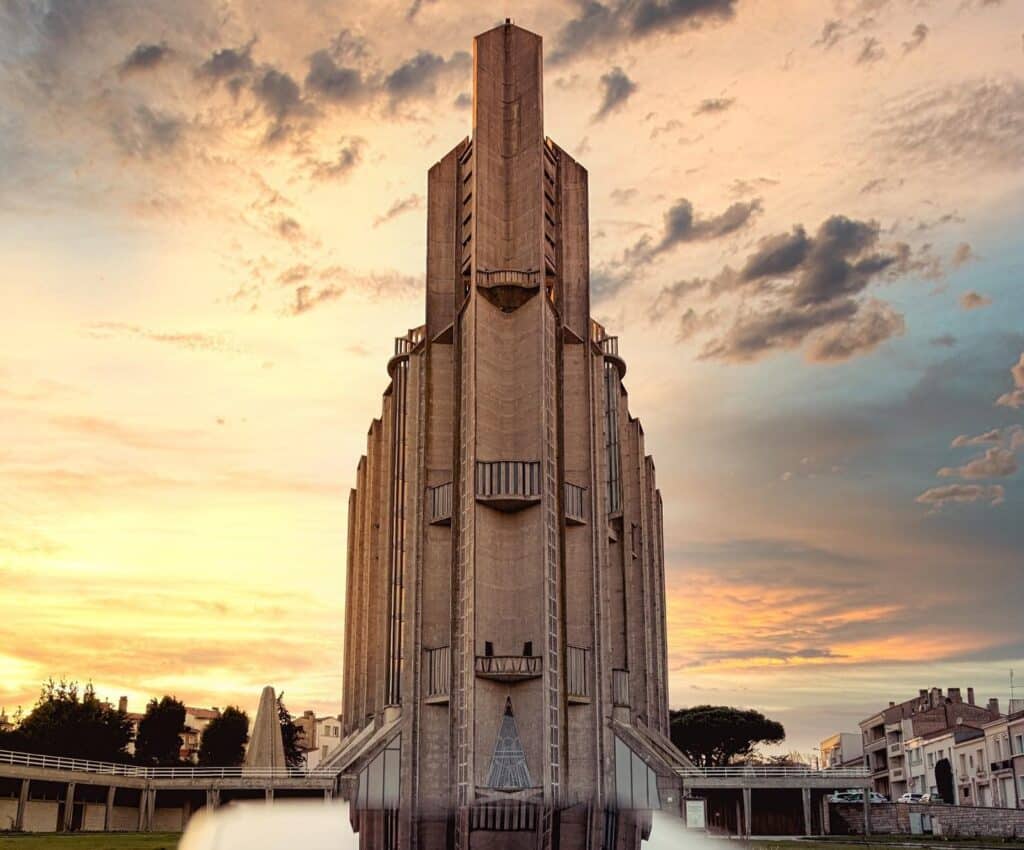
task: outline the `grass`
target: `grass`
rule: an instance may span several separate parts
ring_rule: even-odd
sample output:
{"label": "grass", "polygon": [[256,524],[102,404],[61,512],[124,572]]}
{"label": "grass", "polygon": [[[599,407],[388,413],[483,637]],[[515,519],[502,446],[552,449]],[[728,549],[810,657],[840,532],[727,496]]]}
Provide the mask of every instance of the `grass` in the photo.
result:
{"label": "grass", "polygon": [[97,833],[56,834],[52,833],[0,833],[0,850],[175,850],[181,836],[177,833]]}
{"label": "grass", "polygon": [[812,839],[796,839],[788,841],[754,840],[743,843],[750,850],[820,850],[862,850],[873,847],[883,848],[903,844],[916,844],[947,847],[951,850],[958,848],[997,848],[1009,850],[1024,850],[1024,842],[1018,839],[1007,839],[995,837],[985,838],[947,838],[940,836],[882,835],[865,839],[861,837],[816,838]]}

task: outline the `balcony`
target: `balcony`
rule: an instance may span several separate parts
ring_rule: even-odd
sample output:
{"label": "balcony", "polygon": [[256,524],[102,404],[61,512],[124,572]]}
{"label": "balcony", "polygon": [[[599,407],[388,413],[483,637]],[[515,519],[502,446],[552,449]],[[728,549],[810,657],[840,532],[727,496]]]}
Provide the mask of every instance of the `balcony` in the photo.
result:
{"label": "balcony", "polygon": [[902,743],[894,743],[889,745],[889,754],[902,754],[903,750],[903,746]]}
{"label": "balcony", "polygon": [[477,677],[494,681],[515,682],[540,677],[542,673],[542,657],[533,655],[507,656],[484,655],[475,657],[475,672]]}
{"label": "balcony", "polygon": [[994,773],[1006,770],[1012,770],[1013,764],[1011,759],[1005,759],[1003,760],[991,762],[990,767],[991,772]]}
{"label": "balcony", "polygon": [[448,646],[424,650],[424,660],[426,684],[425,693],[426,703],[441,704],[449,702],[450,664],[450,650]]}
{"label": "balcony", "polygon": [[450,525],[452,513],[452,482],[447,482],[436,486],[428,488],[427,501],[428,520],[430,524],[441,525]]}
{"label": "balcony", "polygon": [[624,669],[612,669],[612,687],[613,705],[629,707],[630,703],[629,686],[629,671]]}
{"label": "balcony", "polygon": [[886,748],[886,740],[884,736],[879,737],[864,743],[864,752],[884,751]]}
{"label": "balcony", "polygon": [[540,502],[541,496],[541,474],[539,461],[478,461],[476,465],[476,494],[477,500],[502,511],[513,512]]}
{"label": "balcony", "polygon": [[566,666],[568,701],[572,703],[589,703],[591,698],[590,688],[591,662],[590,658],[591,652],[589,648],[567,646]]}
{"label": "balcony", "polygon": [[894,781],[898,781],[904,779],[904,772],[902,768],[890,768],[890,778]]}
{"label": "balcony", "polygon": [[568,525],[586,525],[586,488],[565,482],[564,487],[564,506],[565,520]]}

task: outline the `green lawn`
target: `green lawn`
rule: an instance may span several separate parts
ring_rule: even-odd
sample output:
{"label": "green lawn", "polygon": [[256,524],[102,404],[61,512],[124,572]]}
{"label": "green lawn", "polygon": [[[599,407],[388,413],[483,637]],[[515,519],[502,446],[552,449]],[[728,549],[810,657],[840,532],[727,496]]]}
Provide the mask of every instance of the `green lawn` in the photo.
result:
{"label": "green lawn", "polygon": [[947,839],[940,836],[881,835],[867,839],[852,837],[841,837],[829,839],[796,839],[788,841],[753,840],[742,844],[750,850],[868,850],[873,847],[882,850],[892,850],[892,845],[904,844],[947,847],[951,850],[958,848],[996,848],[1008,850],[1024,850],[1024,841],[999,838],[969,838]]}
{"label": "green lawn", "polygon": [[8,833],[0,833],[0,850],[175,850],[181,836],[177,833],[77,833],[73,834],[29,833],[14,834]]}

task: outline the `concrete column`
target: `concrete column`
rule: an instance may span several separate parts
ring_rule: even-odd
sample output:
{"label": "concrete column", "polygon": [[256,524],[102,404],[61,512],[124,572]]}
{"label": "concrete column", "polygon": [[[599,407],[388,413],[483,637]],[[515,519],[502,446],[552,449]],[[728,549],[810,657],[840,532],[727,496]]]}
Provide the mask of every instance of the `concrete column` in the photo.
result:
{"label": "concrete column", "polygon": [[324,788],[323,795],[324,803],[332,801],[332,790],[329,788]]}
{"label": "concrete column", "polygon": [[870,796],[873,789],[865,788],[864,790],[863,805],[864,829],[865,836],[871,836],[871,820],[870,807],[871,805]]}
{"label": "concrete column", "polygon": [[28,800],[30,784],[30,780],[26,778],[21,781],[20,789],[14,826],[16,831],[20,831],[24,829],[25,816]]}
{"label": "concrete column", "polygon": [[210,788],[206,789],[206,808],[210,810],[216,809],[219,805],[220,801],[219,799],[220,793],[219,788]]}
{"label": "concrete column", "polygon": [[811,796],[811,790],[808,786],[801,789],[803,807],[804,829],[804,834],[810,837],[813,833]]}
{"label": "concrete column", "polygon": [[116,786],[110,785],[107,790],[104,820],[104,831],[109,832],[113,830],[113,812],[116,790]]}
{"label": "concrete column", "polygon": [[744,820],[744,835],[749,838],[752,834],[752,788],[746,787],[742,789],[743,798]]}
{"label": "concrete column", "polygon": [[269,804],[273,802],[274,798],[274,790],[271,786],[265,789],[265,802]]}
{"label": "concrete column", "polygon": [[743,837],[743,821],[741,804],[739,799],[736,800],[736,811],[737,837]]}
{"label": "concrete column", "polygon": [[145,831],[150,832],[154,829],[156,793],[156,788],[147,788],[146,793],[147,802],[146,811],[146,827]]}
{"label": "concrete column", "polygon": [[67,784],[63,815],[63,822],[60,826],[60,831],[66,832],[70,831],[71,827],[74,804],[76,782],[68,782]]}
{"label": "concrete column", "polygon": [[826,791],[822,798],[822,835],[831,835],[830,813],[829,800],[829,795]]}

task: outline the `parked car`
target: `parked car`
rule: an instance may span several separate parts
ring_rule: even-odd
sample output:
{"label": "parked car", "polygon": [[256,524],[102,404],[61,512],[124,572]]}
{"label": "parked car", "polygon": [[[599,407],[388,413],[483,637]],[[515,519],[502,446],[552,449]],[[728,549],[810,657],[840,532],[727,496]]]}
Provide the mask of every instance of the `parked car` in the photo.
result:
{"label": "parked car", "polygon": [[[853,803],[858,804],[863,803],[864,797],[864,789],[848,789],[843,791],[836,791],[830,796],[829,801],[836,803]],[[889,802],[885,796],[875,791],[871,791],[869,799],[872,804]]]}
{"label": "parked car", "polygon": [[903,803],[915,803],[924,802],[925,795],[917,792],[906,792],[899,797],[898,802]]}
{"label": "parked car", "polygon": [[921,795],[921,798],[920,802],[925,803],[940,803],[940,804],[945,802],[942,797],[938,794],[927,793]]}

